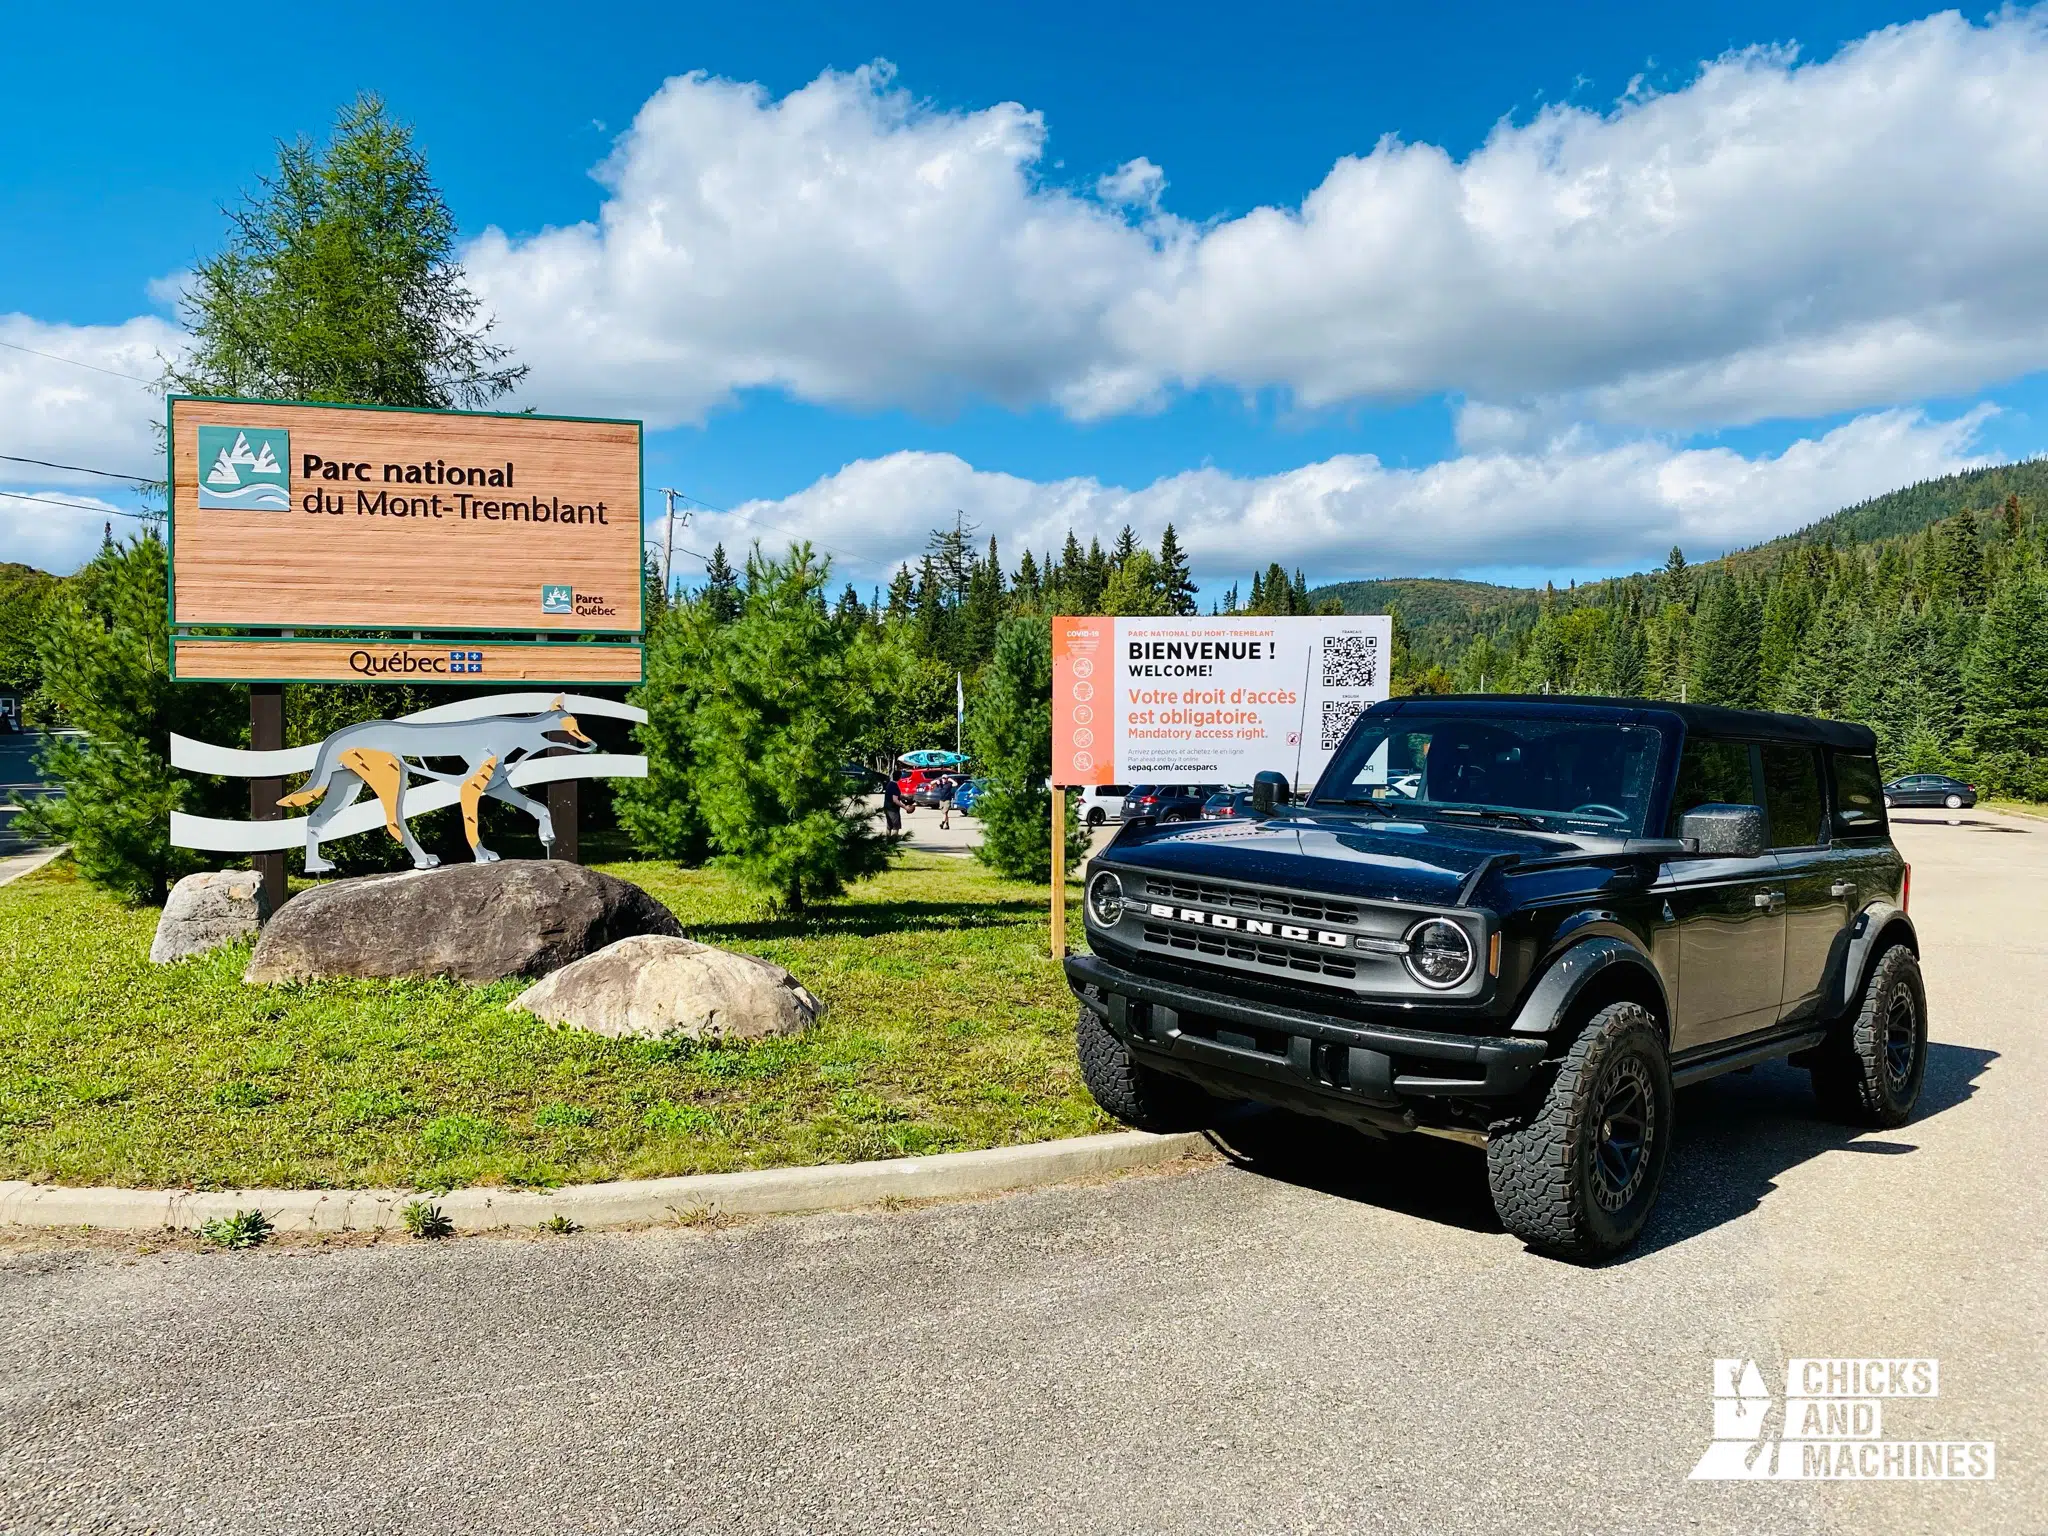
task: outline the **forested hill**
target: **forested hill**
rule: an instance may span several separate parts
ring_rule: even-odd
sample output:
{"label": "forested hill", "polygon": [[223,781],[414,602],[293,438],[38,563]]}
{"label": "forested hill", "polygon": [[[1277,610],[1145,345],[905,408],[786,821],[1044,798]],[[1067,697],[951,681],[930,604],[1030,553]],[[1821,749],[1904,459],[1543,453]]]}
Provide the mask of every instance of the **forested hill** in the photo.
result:
{"label": "forested hill", "polygon": [[1761,551],[1811,543],[1865,543],[1912,533],[1965,511],[1988,513],[1999,508],[2011,494],[2035,506],[2048,505],[2048,458],[2037,458],[2014,464],[1967,471],[1899,489],[1844,509],[1791,534],[1758,547]]}
{"label": "forested hill", "polygon": [[1383,613],[1397,607],[1408,625],[1435,630],[1473,622],[1479,615],[1504,605],[1533,600],[1540,594],[1530,590],[1464,580],[1410,577],[1340,582],[1317,588],[1310,596],[1318,603],[1336,600],[1346,613]]}
{"label": "forested hill", "polygon": [[[1776,565],[1788,551],[1811,545],[1870,545],[1901,539],[1965,512],[1976,513],[1980,539],[1994,538],[2001,507],[2014,495],[2030,510],[2048,508],[2048,457],[1968,471],[1910,485],[1850,506],[1784,536],[1689,567],[1699,580],[1726,570],[1754,576]],[[1478,635],[1505,636],[1530,629],[1538,619],[1546,592],[1447,578],[1393,577],[1331,583],[1309,593],[1314,608],[1334,600],[1346,614],[1399,611],[1408,642],[1419,658],[1448,663]],[[1611,601],[1621,590],[1651,579],[1653,572],[1589,584],[1563,595],[1570,601],[1595,604]]]}
{"label": "forested hill", "polygon": [[[1358,582],[1310,593],[1283,611],[1312,612],[1319,597],[1393,609],[1398,614],[1392,671],[1395,692],[1574,693],[1676,699],[1862,721],[1873,728],[1887,772],[1959,772],[1990,793],[2048,799],[2048,464],[2040,460],[1926,482],[1852,507],[1778,540],[1695,566],[1675,550],[1660,570],[1558,590],[1501,589],[1500,599],[1474,608],[1469,582]],[[1287,583],[1268,578],[1259,590],[1294,597]]]}

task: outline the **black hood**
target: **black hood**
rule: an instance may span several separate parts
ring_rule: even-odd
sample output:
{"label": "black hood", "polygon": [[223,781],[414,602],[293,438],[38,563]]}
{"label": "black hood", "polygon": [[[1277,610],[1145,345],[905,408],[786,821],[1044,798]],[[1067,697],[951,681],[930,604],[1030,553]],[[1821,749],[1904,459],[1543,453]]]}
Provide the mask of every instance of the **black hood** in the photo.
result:
{"label": "black hood", "polygon": [[1234,880],[1363,900],[1383,900],[1434,906],[1454,906],[1465,879],[1490,857],[1509,853],[1532,859],[1568,852],[1580,846],[1571,839],[1509,828],[1296,812],[1264,821],[1214,821],[1147,828],[1129,827],[1100,857],[1104,863],[1193,879]]}

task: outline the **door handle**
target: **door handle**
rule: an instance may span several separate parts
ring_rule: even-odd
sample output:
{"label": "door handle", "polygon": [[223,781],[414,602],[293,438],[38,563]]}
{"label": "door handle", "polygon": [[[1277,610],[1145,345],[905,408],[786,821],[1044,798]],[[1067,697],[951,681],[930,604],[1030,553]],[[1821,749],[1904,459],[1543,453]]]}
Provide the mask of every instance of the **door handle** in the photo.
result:
{"label": "door handle", "polygon": [[1833,898],[1852,897],[1857,894],[1858,886],[1853,881],[1839,881],[1831,885],[1829,893]]}
{"label": "door handle", "polygon": [[1782,909],[1785,901],[1785,893],[1778,891],[1759,891],[1753,895],[1753,905],[1759,909],[1775,912]]}

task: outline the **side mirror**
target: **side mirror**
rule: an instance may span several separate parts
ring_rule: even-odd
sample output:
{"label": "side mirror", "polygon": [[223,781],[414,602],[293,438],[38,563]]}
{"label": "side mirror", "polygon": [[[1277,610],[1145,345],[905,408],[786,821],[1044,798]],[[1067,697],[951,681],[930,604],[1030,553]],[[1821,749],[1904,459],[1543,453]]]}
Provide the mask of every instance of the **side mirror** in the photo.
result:
{"label": "side mirror", "polygon": [[1680,825],[1680,837],[1692,845],[1699,854],[1732,858],[1753,858],[1762,856],[1769,848],[1764,809],[1752,804],[1713,803],[1699,806],[1683,815]]}
{"label": "side mirror", "polygon": [[1284,775],[1273,771],[1264,771],[1255,775],[1251,793],[1254,812],[1261,816],[1271,816],[1277,804],[1289,803],[1290,793],[1288,781]]}

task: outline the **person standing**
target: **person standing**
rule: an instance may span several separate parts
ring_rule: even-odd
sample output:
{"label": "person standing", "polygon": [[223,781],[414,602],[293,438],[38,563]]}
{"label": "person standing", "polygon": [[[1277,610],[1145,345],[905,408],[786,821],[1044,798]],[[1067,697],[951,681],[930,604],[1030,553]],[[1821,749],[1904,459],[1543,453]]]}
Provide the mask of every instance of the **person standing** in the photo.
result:
{"label": "person standing", "polygon": [[901,799],[900,791],[894,778],[884,775],[882,782],[882,805],[886,830],[890,833],[898,833],[902,830]]}
{"label": "person standing", "polygon": [[940,830],[948,830],[950,826],[950,815],[953,807],[957,786],[961,782],[958,777],[949,775],[941,782],[938,796],[941,815]]}

